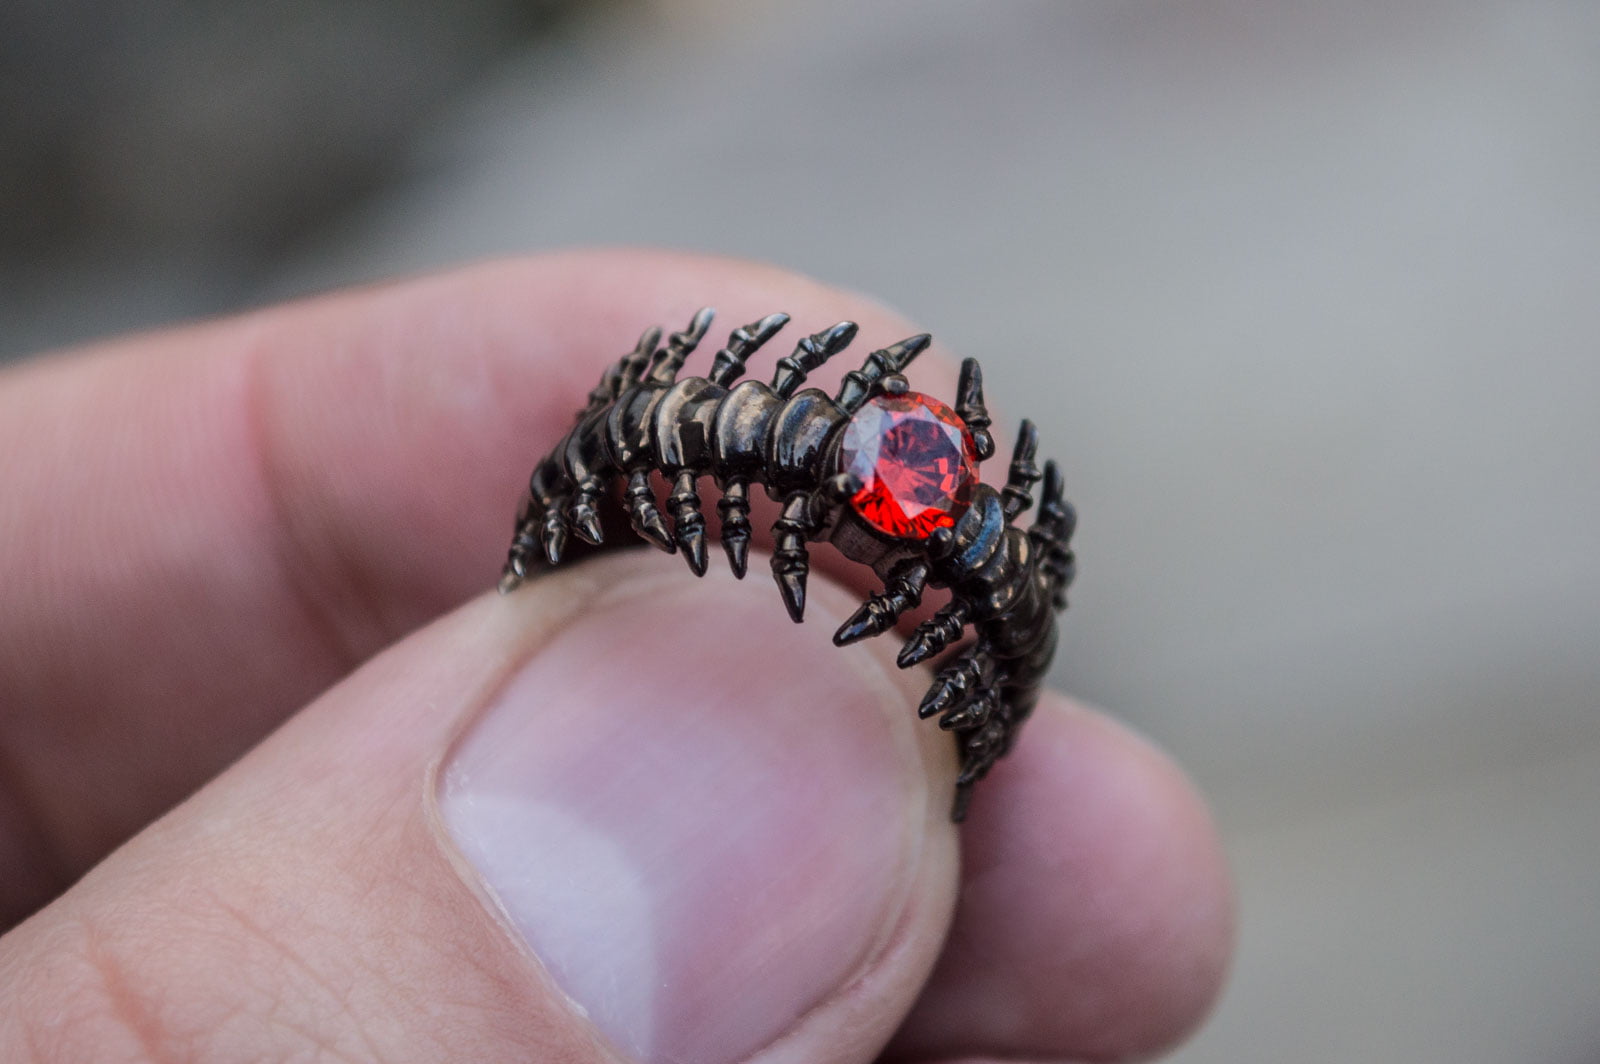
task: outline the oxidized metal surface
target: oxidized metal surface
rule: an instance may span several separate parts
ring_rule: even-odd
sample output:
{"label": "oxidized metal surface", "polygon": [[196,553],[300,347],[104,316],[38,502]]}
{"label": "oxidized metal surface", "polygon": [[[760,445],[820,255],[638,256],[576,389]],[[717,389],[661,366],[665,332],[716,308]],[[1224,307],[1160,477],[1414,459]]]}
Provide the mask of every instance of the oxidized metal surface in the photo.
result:
{"label": "oxidized metal surface", "polygon": [[[951,818],[963,820],[973,786],[1009,748],[1034,705],[1057,642],[1056,616],[1075,571],[1069,541],[1076,521],[1054,462],[1036,467],[1037,431],[1024,420],[1003,490],[977,483],[952,524],[923,537],[892,537],[863,519],[849,503],[863,487],[860,478],[841,469],[840,442],[854,415],[878,396],[908,393],[904,370],[931,342],[924,333],[873,352],[845,377],[837,395],[802,386],[808,375],[851,343],[858,326],[845,321],[800,340],[792,353],[779,360],[771,384],[739,379],[747,359],[789,321],[776,313],[734,331],[704,378],[677,375],[712,323],[709,307],[661,345],[661,329],[648,329],[634,350],[608,369],[567,436],[533,471],[500,583],[502,593],[513,589],[542,567],[561,564],[572,535],[595,547],[606,542],[602,508],[621,484],[621,505],[637,534],[668,553],[681,553],[697,576],[707,571],[707,529],[697,483],[709,475],[720,491],[721,542],[735,574],[744,577],[750,547],[749,489],[759,483],[783,508],[775,526],[771,567],[789,614],[797,623],[804,617],[810,542],[830,541],[849,559],[872,566],[884,585],[833,636],[840,646],[889,631],[902,614],[918,606],[927,587],[949,588],[952,599],[911,634],[897,660],[903,669],[932,659],[961,641],[970,627],[974,637],[941,668],[918,711],[955,735],[962,760]],[[954,411],[970,432],[979,462],[995,454],[979,364],[970,358],[962,366]],[[1043,487],[1036,518],[1026,531],[1015,527],[1042,475]],[[654,472],[672,486],[662,510],[649,480]]]}

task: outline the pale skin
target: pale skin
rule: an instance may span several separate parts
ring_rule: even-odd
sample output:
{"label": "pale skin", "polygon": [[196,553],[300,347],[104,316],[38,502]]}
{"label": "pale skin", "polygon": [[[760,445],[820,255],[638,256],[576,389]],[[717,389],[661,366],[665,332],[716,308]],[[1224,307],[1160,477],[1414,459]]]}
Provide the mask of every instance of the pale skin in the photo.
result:
{"label": "pale skin", "polygon": [[[0,587],[0,928],[0,1059],[15,1062],[309,1060],[604,1062],[627,1058],[558,990],[445,828],[436,802],[440,767],[523,661],[579,668],[560,640],[618,588],[648,584],[652,614],[680,609],[678,633],[612,624],[632,672],[656,677],[694,670],[710,691],[732,662],[809,654],[870,588],[871,573],[818,555],[816,616],[794,629],[759,564],[745,583],[693,581],[680,560],[634,551],[540,579],[504,599],[492,593],[518,493],[533,462],[563,431],[600,372],[645,327],[715,301],[729,327],[781,308],[803,323],[851,319],[885,342],[920,330],[869,300],[773,269],[726,260],[616,250],[495,263],[98,345],[0,371]],[[1015,750],[980,788],[969,822],[958,831],[945,816],[955,764],[945,736],[913,714],[927,676],[896,674],[891,637],[850,650],[893,712],[872,719],[909,766],[888,799],[909,826],[880,937],[740,1060],[950,1062],[1101,1060],[1156,1055],[1195,1029],[1219,991],[1233,941],[1232,894],[1204,804],[1166,756],[1101,714],[1047,693]],[[746,615],[705,652],[686,635],[709,594]],[[955,357],[937,346],[917,367],[918,390],[953,396]],[[871,712],[830,723],[843,750]],[[777,966],[799,930],[761,954]],[[742,698],[761,702],[761,680],[743,675]],[[803,907],[806,876],[783,879]]]}

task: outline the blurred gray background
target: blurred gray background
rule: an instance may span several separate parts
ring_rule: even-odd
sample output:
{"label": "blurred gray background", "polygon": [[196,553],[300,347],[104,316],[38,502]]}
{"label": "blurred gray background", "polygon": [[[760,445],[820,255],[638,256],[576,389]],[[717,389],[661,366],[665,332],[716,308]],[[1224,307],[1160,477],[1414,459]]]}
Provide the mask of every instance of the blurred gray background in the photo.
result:
{"label": "blurred gray background", "polygon": [[1120,713],[1176,752],[1214,799],[1240,878],[1243,924],[1238,969],[1218,1014],[1178,1061],[1450,1064],[1600,1061],[1600,35],[1600,6],[1589,2],[1285,4],[915,0],[699,3],[333,0],[259,5],[212,0],[158,16],[137,3],[10,1],[0,18],[0,353],[13,355],[103,332],[501,252],[593,242],[667,244],[767,259],[880,295],[987,365],[995,401],[1040,419],[1080,509],[1082,574],[1057,682]]}

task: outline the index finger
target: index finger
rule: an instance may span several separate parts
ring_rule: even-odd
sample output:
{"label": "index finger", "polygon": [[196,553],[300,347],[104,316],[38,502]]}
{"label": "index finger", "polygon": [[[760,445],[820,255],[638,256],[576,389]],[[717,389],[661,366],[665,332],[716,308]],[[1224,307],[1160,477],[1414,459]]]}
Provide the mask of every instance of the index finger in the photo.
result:
{"label": "index finger", "polygon": [[[615,250],[504,262],[321,298],[223,321],[116,341],[64,359],[45,359],[0,373],[0,494],[0,586],[7,588],[7,609],[0,612],[0,760],[9,770],[0,789],[0,841],[9,820],[36,830],[14,841],[34,875],[10,877],[0,916],[25,912],[238,755],[312,696],[382,646],[494,582],[510,532],[517,496],[536,459],[556,441],[601,373],[652,323],[677,328],[703,303],[716,303],[726,329],[783,309],[798,319],[792,331],[852,317],[868,339],[889,342],[915,330],[871,302],[769,267],[723,259]],[[948,389],[951,376],[930,359],[919,375]]]}

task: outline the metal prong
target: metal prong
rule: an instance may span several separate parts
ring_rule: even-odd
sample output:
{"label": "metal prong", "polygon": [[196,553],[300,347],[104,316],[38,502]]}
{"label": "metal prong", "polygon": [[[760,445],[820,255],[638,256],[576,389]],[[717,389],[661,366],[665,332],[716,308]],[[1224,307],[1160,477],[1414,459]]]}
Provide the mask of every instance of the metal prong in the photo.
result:
{"label": "metal prong", "polygon": [[838,503],[846,502],[858,495],[864,486],[864,482],[854,473],[847,472],[833,476],[823,483],[823,494],[832,501]]}
{"label": "metal prong", "polygon": [[926,561],[917,559],[898,566],[883,593],[871,596],[834,634],[835,645],[844,646],[887,631],[897,622],[901,615],[919,605],[930,573],[930,567]]}
{"label": "metal prong", "polygon": [[620,365],[620,373],[617,386],[619,392],[638,382],[644,373],[659,343],[662,333],[661,327],[651,327],[642,334],[634,350],[622,359]]}
{"label": "metal prong", "polygon": [[835,400],[847,414],[854,414],[864,405],[884,378],[901,373],[913,360],[931,344],[931,335],[925,333],[912,336],[870,354],[859,369],[846,374]]}
{"label": "metal prong", "polygon": [[993,456],[995,449],[993,437],[988,431],[991,421],[984,401],[981,365],[973,357],[963,360],[958,386],[956,412],[972,431],[979,461],[984,461]]}
{"label": "metal prong", "polygon": [[897,662],[900,668],[908,668],[934,657],[958,640],[964,630],[969,612],[967,604],[960,600],[954,600],[938,611],[934,617],[920,625],[898,655]]}
{"label": "metal prong", "polygon": [[715,357],[708,378],[710,382],[721,387],[730,387],[744,372],[746,360],[783,327],[790,319],[788,314],[779,312],[768,316],[759,321],[736,329],[730,336],[728,343]]}
{"label": "metal prong", "polygon": [[709,565],[705,540],[705,522],[700,507],[700,500],[696,485],[696,474],[691,470],[683,470],[677,476],[674,490],[668,501],[668,506],[673,518],[676,544],[681,550],[691,570],[698,576],[704,576]]}
{"label": "metal prong", "polygon": [[806,491],[791,493],[786,502],[782,514],[774,526],[775,546],[771,566],[790,618],[797,623],[803,622],[806,600],[806,587],[809,570],[809,556],[805,544],[814,527],[815,518],[811,497]]}
{"label": "metal prong", "polygon": [[793,352],[779,361],[771,386],[773,393],[780,398],[788,399],[803,384],[807,377],[834,355],[846,348],[856,335],[858,327],[854,322],[842,321],[829,328],[806,337],[799,342]]}
{"label": "metal prong", "polygon": [[649,470],[639,469],[631,472],[625,496],[634,529],[640,536],[667,553],[675,553],[676,547],[657,505],[649,479]]}
{"label": "metal prong", "polygon": [[718,504],[718,510],[722,525],[721,538],[731,569],[736,577],[743,580],[747,570],[749,548],[752,532],[749,516],[748,483],[741,478],[733,478],[726,486],[723,497]]}
{"label": "metal prong", "polygon": [[683,330],[672,334],[666,347],[654,357],[649,379],[664,384],[672,382],[688,357],[696,348],[708,330],[715,315],[714,308],[704,306],[695,314],[687,327]]}
{"label": "metal prong", "polygon": [[1037,428],[1030,420],[1024,420],[1021,425],[1010,468],[1007,483],[1003,490],[1002,509],[1008,522],[1025,512],[1033,504],[1032,493],[1033,486],[1040,478],[1040,472],[1034,462],[1038,444]]}

